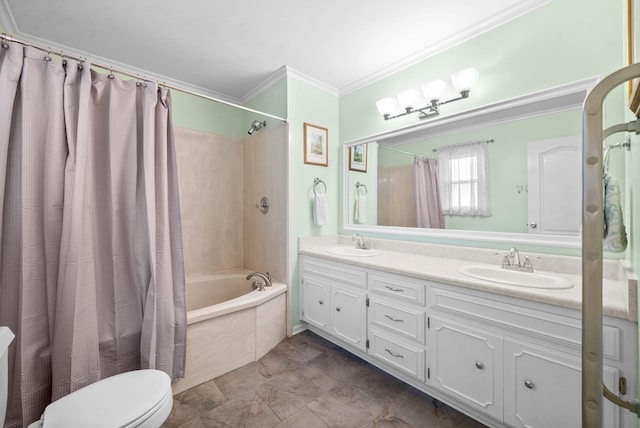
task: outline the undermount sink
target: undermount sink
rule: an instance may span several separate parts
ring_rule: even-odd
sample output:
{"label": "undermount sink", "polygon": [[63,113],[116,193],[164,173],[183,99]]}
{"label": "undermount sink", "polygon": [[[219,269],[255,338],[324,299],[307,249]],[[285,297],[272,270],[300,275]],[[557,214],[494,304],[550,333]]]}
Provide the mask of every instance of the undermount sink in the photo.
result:
{"label": "undermount sink", "polygon": [[458,270],[463,274],[478,279],[505,284],[521,287],[548,289],[567,289],[575,286],[568,279],[548,273],[530,272],[508,270],[493,266],[475,265],[467,265]]}
{"label": "undermount sink", "polygon": [[360,249],[352,247],[340,246],[336,247],[331,247],[326,249],[327,252],[333,254],[345,256],[350,256],[363,257],[374,256],[380,254],[379,250],[371,249]]}

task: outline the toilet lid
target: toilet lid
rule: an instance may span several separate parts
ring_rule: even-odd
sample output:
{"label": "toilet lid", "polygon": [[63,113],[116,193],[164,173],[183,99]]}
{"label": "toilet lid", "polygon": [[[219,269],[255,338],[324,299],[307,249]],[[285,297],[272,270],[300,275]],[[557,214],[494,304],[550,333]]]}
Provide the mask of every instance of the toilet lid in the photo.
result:
{"label": "toilet lid", "polygon": [[113,376],[94,383],[72,393],[52,403],[46,407],[43,417],[43,427],[63,427],[68,428],[105,427],[109,428],[135,426],[147,418],[166,402],[167,396],[171,399],[171,382],[169,377],[166,373],[156,370],[138,370]]}

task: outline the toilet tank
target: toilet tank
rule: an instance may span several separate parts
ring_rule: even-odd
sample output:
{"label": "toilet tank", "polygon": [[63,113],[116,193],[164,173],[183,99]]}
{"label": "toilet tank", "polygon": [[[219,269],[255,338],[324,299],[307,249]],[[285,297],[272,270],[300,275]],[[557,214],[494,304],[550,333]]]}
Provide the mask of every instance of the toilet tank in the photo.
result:
{"label": "toilet tank", "polygon": [[8,348],[14,337],[14,335],[8,327],[0,327],[0,426],[3,426],[6,414],[8,394]]}

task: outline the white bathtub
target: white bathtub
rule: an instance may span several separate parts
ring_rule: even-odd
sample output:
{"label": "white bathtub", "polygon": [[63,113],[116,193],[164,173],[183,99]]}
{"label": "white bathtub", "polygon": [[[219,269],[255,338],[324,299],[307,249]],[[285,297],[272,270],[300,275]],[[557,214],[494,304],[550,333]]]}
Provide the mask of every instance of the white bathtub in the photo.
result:
{"label": "white bathtub", "polygon": [[188,278],[186,284],[187,324],[187,347],[185,379],[173,383],[173,394],[178,393],[212,379],[260,358],[281,341],[286,335],[286,284],[276,282],[270,287],[265,287],[264,291],[252,290],[252,282],[260,278],[255,277],[247,281],[246,276],[252,271],[244,270],[235,270],[206,277]]}

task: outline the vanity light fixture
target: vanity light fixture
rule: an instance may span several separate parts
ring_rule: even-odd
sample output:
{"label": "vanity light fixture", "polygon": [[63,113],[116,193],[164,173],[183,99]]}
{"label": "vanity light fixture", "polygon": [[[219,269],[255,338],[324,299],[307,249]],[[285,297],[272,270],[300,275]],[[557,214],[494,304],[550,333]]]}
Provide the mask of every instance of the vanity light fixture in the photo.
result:
{"label": "vanity light fixture", "polygon": [[[445,104],[467,98],[469,97],[470,90],[477,80],[479,75],[478,71],[474,68],[469,68],[453,74],[451,78],[454,88],[461,96],[443,101],[439,101],[441,97],[445,92],[448,84],[442,79],[432,81],[422,86],[423,99],[415,89],[408,89],[398,94],[396,98],[388,97],[378,100],[376,104],[379,113],[387,120],[392,119],[414,113],[420,113],[419,118],[422,119],[439,114],[439,106]],[[422,107],[425,99],[427,104]]]}

